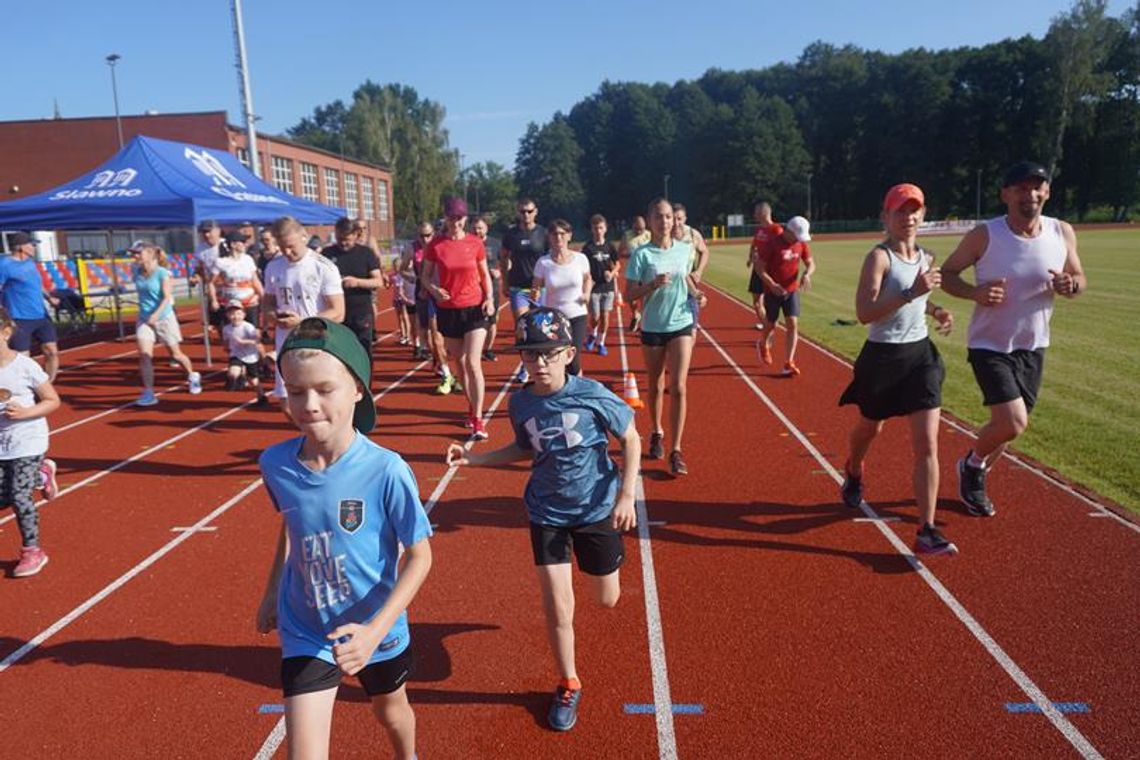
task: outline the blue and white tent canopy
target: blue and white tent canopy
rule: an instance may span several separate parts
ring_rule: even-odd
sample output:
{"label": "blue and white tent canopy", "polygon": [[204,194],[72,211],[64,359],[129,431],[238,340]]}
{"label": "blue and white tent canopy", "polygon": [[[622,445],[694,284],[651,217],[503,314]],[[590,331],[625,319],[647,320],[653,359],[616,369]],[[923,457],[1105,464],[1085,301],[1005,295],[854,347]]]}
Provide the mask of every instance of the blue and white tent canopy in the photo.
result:
{"label": "blue and white tent canopy", "polygon": [[73,229],[195,226],[202,220],[212,219],[224,224],[244,221],[267,222],[287,214],[306,224],[333,224],[345,210],[308,201],[280,191],[258,178],[229,153],[196,145],[138,136],[98,168],[58,187],[26,198],[0,203],[0,229]]}

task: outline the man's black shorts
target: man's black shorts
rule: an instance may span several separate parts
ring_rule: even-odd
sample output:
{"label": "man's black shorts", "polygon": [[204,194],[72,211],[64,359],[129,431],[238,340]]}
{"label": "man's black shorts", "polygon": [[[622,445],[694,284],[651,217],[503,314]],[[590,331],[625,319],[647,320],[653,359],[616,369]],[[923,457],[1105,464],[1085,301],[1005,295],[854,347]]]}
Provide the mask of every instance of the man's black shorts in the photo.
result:
{"label": "man's black shorts", "polygon": [[462,339],[466,333],[478,329],[487,329],[488,321],[482,310],[481,305],[455,309],[447,308],[437,308],[436,314],[438,330],[445,338]]}
{"label": "man's black shorts", "polygon": [[750,279],[748,289],[749,293],[756,295],[762,295],[765,291],[763,282],[758,272],[753,268]]}
{"label": "man's black shorts", "polygon": [[614,529],[611,516],[597,522],[578,526],[566,527],[550,526],[531,523],[530,528],[533,556],[536,565],[568,564],[571,560],[571,546],[577,560],[579,569],[586,574],[597,576],[609,575],[620,567],[624,560],[624,549],[621,534]]}
{"label": "man's black shorts", "polygon": [[1029,350],[1016,350],[1006,353],[970,348],[968,352],[968,360],[972,367],[977,382],[983,394],[984,405],[991,406],[1023,398],[1027,411],[1031,411],[1036,403],[1043,375],[1045,349]]}
{"label": "man's black shorts", "polygon": [[[344,675],[338,666],[314,657],[299,656],[282,659],[281,676],[284,696],[289,697],[326,690],[338,686]],[[368,665],[355,675],[369,697],[395,692],[406,682],[412,668],[412,649],[410,645],[403,652],[394,658]]]}

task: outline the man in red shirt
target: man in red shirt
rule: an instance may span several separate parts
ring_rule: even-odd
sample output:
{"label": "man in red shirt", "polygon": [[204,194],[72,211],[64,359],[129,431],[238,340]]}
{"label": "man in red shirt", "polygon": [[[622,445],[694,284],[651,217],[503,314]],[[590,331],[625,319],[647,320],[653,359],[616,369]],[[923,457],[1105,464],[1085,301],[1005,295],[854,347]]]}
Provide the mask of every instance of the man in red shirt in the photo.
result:
{"label": "man in red shirt", "polygon": [[755,326],[757,330],[763,330],[765,321],[765,313],[763,296],[765,292],[763,282],[760,276],[760,269],[759,254],[771,239],[778,237],[783,234],[783,227],[773,221],[771,205],[765,201],[758,201],[754,207],[754,217],[757,227],[750,249],[746,266],[752,270],[749,285],[749,291],[753,296],[753,306],[757,319]]}
{"label": "man in red shirt", "polygon": [[[775,322],[782,310],[785,318],[784,323],[787,334],[786,349],[786,360],[782,376],[793,376],[801,374],[793,359],[798,339],[799,288],[810,289],[810,278],[815,268],[807,243],[811,239],[808,220],[801,216],[795,216],[788,220],[781,235],[771,238],[759,252],[759,260],[764,266],[759,275],[764,287],[764,307],[765,321],[760,340],[762,360],[769,365],[772,361],[771,346],[774,336]],[[806,268],[800,275],[800,261],[805,262]]]}

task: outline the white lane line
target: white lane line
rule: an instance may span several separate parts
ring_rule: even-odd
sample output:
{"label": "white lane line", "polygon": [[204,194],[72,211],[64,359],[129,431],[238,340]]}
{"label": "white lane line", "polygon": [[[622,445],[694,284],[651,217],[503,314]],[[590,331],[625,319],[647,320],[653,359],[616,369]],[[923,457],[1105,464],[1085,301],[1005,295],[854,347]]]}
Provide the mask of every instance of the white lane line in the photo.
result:
{"label": "white lane line", "polygon": [[259,750],[254,756],[255,760],[270,760],[274,755],[285,738],[285,720],[282,716],[275,725]]}
{"label": "white lane line", "polygon": [[[674,760],[678,757],[673,716],[671,692],[667,669],[667,663],[650,534],[650,528],[643,479],[639,472],[636,484],[635,508],[637,515],[639,551],[641,563],[648,643],[659,754],[660,760]],[[618,306],[616,313],[623,381],[629,371],[628,359],[625,342],[623,309]],[[623,462],[623,467],[640,466],[639,462]]]}
{"label": "white lane line", "polygon": [[0,673],[2,673],[50,638],[73,622],[104,599],[172,551],[202,528],[224,513],[261,485],[263,481],[259,478],[229,500],[202,518],[190,529],[184,531],[94,595],[0,661]]}
{"label": "white lane line", "polygon": [[[1065,482],[1011,453],[1007,450],[1002,456],[1017,465],[1058,488],[1089,506],[1103,513],[1104,517],[1112,518],[1116,523],[1140,535],[1140,524],[1132,522],[1078,491]],[[854,365],[838,354],[808,338],[801,333],[799,337],[800,342],[807,344],[849,369]],[[943,415],[941,421],[949,427],[974,439],[978,438],[976,432],[958,422]],[[714,285],[706,285],[710,289],[716,291],[731,303],[751,313],[751,308],[732,295]]]}
{"label": "white lane line", "polygon": [[[879,515],[864,501],[860,508],[868,518],[874,519],[874,525],[942,601],[966,627],[992,657],[1034,704],[1038,706],[1054,726],[1084,758],[1097,759],[1102,757],[1096,749],[1066,717],[981,625],[926,566],[922,564],[905,543],[879,519]],[[828,471],[836,485],[841,485],[844,479],[799,429],[753,381],[706,329],[700,330],[749,388],[791,433],[821,466]]]}

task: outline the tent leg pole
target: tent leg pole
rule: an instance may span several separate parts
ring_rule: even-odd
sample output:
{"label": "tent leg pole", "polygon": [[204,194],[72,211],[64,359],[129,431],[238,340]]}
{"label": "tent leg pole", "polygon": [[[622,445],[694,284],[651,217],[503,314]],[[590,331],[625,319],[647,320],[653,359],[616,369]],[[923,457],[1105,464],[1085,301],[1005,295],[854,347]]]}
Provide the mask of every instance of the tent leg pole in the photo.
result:
{"label": "tent leg pole", "polygon": [[203,333],[205,353],[205,359],[207,368],[213,368],[211,352],[210,327],[207,303],[207,295],[204,275],[201,282],[200,299],[200,309],[203,328]]}
{"label": "tent leg pole", "polygon": [[113,245],[113,235],[111,230],[107,230],[108,255],[110,263],[113,295],[113,301],[118,333],[118,337],[120,341],[124,341],[124,331],[122,318],[119,283]]}

